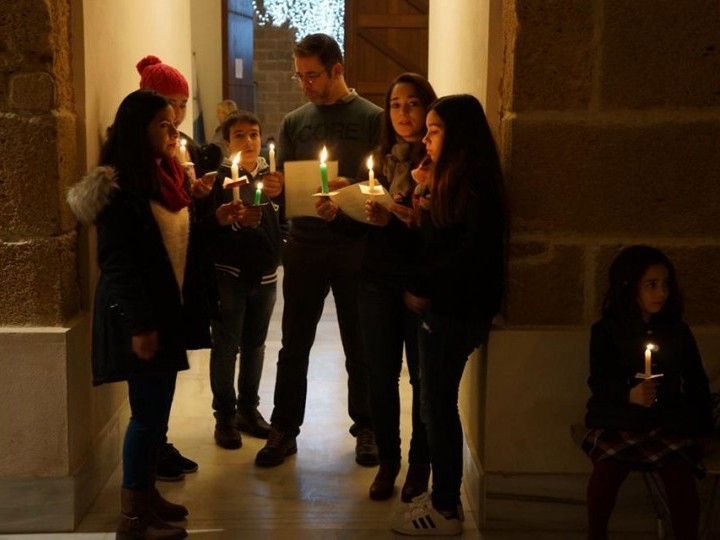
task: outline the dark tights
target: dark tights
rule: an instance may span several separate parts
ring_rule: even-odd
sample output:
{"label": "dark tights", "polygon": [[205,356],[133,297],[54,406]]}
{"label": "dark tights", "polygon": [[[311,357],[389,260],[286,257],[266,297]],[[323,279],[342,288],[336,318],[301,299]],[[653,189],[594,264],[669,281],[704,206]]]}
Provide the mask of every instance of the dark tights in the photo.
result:
{"label": "dark tights", "polygon": [[[697,540],[700,509],[697,488],[691,465],[682,459],[677,459],[656,471],[664,484],[674,535],[677,540]],[[627,465],[615,460],[607,458],[595,462],[592,474],[588,484],[587,493],[588,523],[588,540],[607,540],[607,527],[621,485],[631,470]]]}

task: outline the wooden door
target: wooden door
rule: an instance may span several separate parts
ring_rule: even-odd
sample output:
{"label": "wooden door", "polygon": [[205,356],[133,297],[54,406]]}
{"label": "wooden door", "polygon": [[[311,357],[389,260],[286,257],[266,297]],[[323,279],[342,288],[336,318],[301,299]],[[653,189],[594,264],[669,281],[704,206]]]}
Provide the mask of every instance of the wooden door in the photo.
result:
{"label": "wooden door", "polygon": [[234,100],[240,109],[255,111],[254,80],[253,76],[254,36],[254,14],[252,0],[223,0],[223,72],[224,98]]}
{"label": "wooden door", "polygon": [[429,0],[346,0],[345,9],[345,74],[349,86],[356,89],[359,94],[383,106],[386,89],[392,79],[401,73],[411,71],[427,77],[428,49],[428,24]]}

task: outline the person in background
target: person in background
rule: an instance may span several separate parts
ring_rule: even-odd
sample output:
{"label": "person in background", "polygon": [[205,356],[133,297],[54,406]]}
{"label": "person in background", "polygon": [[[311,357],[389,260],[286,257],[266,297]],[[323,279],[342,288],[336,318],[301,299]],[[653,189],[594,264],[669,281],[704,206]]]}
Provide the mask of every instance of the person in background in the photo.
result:
{"label": "person in background", "polygon": [[[369,403],[368,374],[358,316],[358,284],[364,237],[335,230],[320,217],[292,217],[282,260],[284,272],[283,288],[282,345],[278,358],[271,429],[267,443],[257,454],[255,462],[258,466],[277,466],[297,450],[296,439],[304,419],[307,391],[307,376],[310,352],[328,291],[333,292],[348,375],[348,409],[352,423],[350,433],[356,438],[355,459],[359,465],[373,466],[378,464]],[[337,159],[341,181],[333,180],[331,186],[336,187],[349,182],[379,140],[383,110],[350,89],[345,82],[342,52],[334,39],[324,34],[311,34],[300,40],[294,47],[295,78],[309,102],[286,115],[279,130],[277,165],[281,170],[285,162],[296,160],[317,160],[324,144],[332,159]]]}
{"label": "person in background", "polygon": [[[143,58],[137,63],[136,67],[141,77],[139,85],[141,89],[153,90],[167,99],[174,111],[173,126],[177,129],[184,120],[189,96],[189,86],[184,76],[175,68],[162,62],[159,58],[150,55]],[[175,446],[166,440],[159,450],[157,465],[157,479],[167,481],[178,481],[183,479],[185,474],[197,471],[198,464],[180,453]],[[223,155],[214,145],[197,146],[189,136],[179,132],[180,140],[185,139],[190,158],[194,165],[194,170],[185,168],[191,179],[200,178],[208,172],[215,171],[219,165]],[[180,163],[184,160],[180,156],[180,145],[176,149],[176,157]],[[202,187],[202,183],[197,183],[197,187]]]}
{"label": "person in background", "polygon": [[419,224],[419,244],[404,295],[406,305],[420,316],[418,345],[420,362],[421,415],[427,430],[432,471],[432,491],[418,496],[393,518],[392,529],[406,535],[461,535],[463,516],[460,495],[463,467],[463,435],[458,410],[459,387],[466,361],[473,349],[486,342],[492,318],[499,311],[503,287],[505,223],[501,173],[497,151],[483,108],[476,97],[469,95],[453,95],[440,98],[429,107],[426,120],[427,132],[423,140],[428,157],[414,173],[418,183],[414,201],[416,217],[408,216],[406,221]]}
{"label": "person in background", "polygon": [[[392,497],[396,478],[401,468],[400,409],[399,379],[403,361],[403,346],[413,393],[412,406],[412,428],[408,459],[409,465],[400,500],[408,502],[427,490],[430,472],[430,456],[425,427],[420,417],[419,363],[417,342],[418,332],[418,316],[404,305],[403,294],[407,273],[415,251],[417,230],[409,227],[398,215],[406,219],[413,213],[412,200],[414,185],[411,173],[425,156],[425,147],[422,140],[426,132],[425,119],[427,109],[436,98],[433,88],[425,78],[415,73],[403,73],[394,79],[386,91],[384,121],[380,145],[373,154],[377,180],[395,201],[388,210],[371,196],[366,201],[367,236],[365,254],[362,264],[360,292],[360,318],[370,375],[371,408],[380,464],[379,470],[368,491],[372,500],[384,500]],[[316,205],[319,215],[329,220],[335,226],[358,226],[329,199],[319,197]]]}
{"label": "person in background", "polygon": [[227,145],[223,137],[222,125],[227,116],[238,111],[238,107],[235,101],[228,99],[218,103],[216,109],[218,124],[214,132],[213,137],[211,142],[220,148],[224,158],[228,157],[229,153]]}
{"label": "person in background", "polygon": [[[609,285],[602,306],[602,318],[592,326],[590,344],[590,375],[588,381],[592,394],[587,404],[586,425],[589,429],[583,442],[583,448],[594,463],[587,489],[588,539],[607,540],[607,527],[620,487],[631,470],[656,471],[664,483],[675,538],[682,540],[697,540],[700,508],[695,477],[705,476],[700,459],[713,430],[712,407],[708,381],[693,334],[682,318],[682,303],[674,266],[664,253],[650,246],[638,245],[623,249],[609,268]],[[643,379],[636,375],[648,373],[663,376]]]}
{"label": "person in background", "polygon": [[[136,68],[141,77],[139,85],[141,89],[153,90],[167,98],[172,105],[175,115],[175,127],[179,128],[185,118],[187,110],[187,103],[190,95],[189,86],[185,78],[176,68],[164,63],[157,56],[149,55],[137,62]],[[187,134],[180,132],[180,140],[185,140],[190,159],[194,166],[191,172],[191,178],[200,178],[207,173],[216,170],[222,160],[222,151],[218,146],[211,144],[199,145]]]}
{"label": "person in background", "polygon": [[[265,159],[260,156],[261,138],[261,125],[256,115],[247,111],[237,111],[227,116],[220,129],[231,157],[241,153],[238,177],[246,176],[248,181],[238,188],[242,203],[241,218],[230,226],[219,227],[211,243],[217,278],[220,301],[220,317],[212,320],[213,345],[210,356],[210,377],[216,422],[214,437],[219,446],[230,449],[240,448],[242,443],[241,431],[266,440],[271,429],[258,409],[259,401],[258,393],[264,362],[265,342],[276,298],[277,272],[282,244],[277,205],[269,198],[279,193],[262,189],[259,205],[254,204],[260,182],[265,183],[282,173],[271,173]],[[227,158],[219,168],[212,195],[216,208],[233,200],[232,189],[223,188],[226,179],[231,179],[231,161]],[[234,384],[238,352],[240,357],[236,391]],[[269,186],[281,186],[281,178],[274,183],[268,182]]]}
{"label": "person in background", "polygon": [[[164,444],[178,370],[189,369],[186,350],[210,347],[209,322],[213,307],[212,281],[205,279],[212,267],[196,247],[204,242],[202,228],[198,226],[189,180],[174,156],[178,142],[173,109],[165,98],[152,91],[137,90],[126,97],[120,105],[100,155],[99,166],[68,191],[67,201],[81,222],[97,227],[97,254],[100,273],[94,298],[92,337],[92,368],[94,385],[127,380],[131,415],[123,443],[121,515],[117,530],[117,538],[147,538],[173,540],[186,537],[185,529],[167,522],[186,519],[188,508],[164,499],[155,486],[155,465],[159,446]],[[237,220],[235,205],[229,204],[217,208],[212,218],[225,225]]]}

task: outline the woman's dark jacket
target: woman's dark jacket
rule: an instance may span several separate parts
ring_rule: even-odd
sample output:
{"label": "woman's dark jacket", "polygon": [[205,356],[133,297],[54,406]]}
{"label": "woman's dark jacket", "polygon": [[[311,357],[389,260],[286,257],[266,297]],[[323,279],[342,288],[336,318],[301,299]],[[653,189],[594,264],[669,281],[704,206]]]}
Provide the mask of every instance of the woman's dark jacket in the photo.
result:
{"label": "woman's dark jacket", "polygon": [[[97,253],[100,275],[95,293],[92,338],[93,384],[125,380],[132,375],[150,372],[165,372],[183,370],[189,368],[186,350],[210,347],[209,320],[217,305],[212,266],[203,249],[193,219],[192,202],[190,208],[190,234],[182,295],[179,289],[165,245],[147,197],[131,190],[119,189],[116,180],[116,171],[110,167],[98,167],[72,188],[67,201],[80,220],[97,225]],[[131,350],[131,336],[153,330],[158,330],[160,350],[151,361],[142,361]]]}
{"label": "woman's dark jacket", "polygon": [[471,185],[463,218],[458,223],[448,226],[439,226],[432,222],[429,210],[422,210],[419,243],[414,270],[408,288],[412,294],[431,299],[431,311],[450,317],[489,319],[499,312],[503,292],[504,256],[504,210],[501,186],[492,181],[483,181],[483,171],[479,169],[465,180]]}
{"label": "woman's dark jacket", "polygon": [[[677,435],[686,436],[710,435],[712,429],[711,402],[708,381],[695,340],[688,326],[682,322],[666,322],[647,325],[641,321],[621,321],[611,317],[606,317],[592,325],[590,347],[590,375],[588,381],[592,395],[587,404],[586,425],[590,428],[605,428],[627,431],[644,432],[662,426]],[[652,373],[661,373],[656,404],[649,408],[627,402],[630,389],[641,381],[634,376],[644,371],[644,356],[647,343],[657,344],[658,350],[652,354]]]}

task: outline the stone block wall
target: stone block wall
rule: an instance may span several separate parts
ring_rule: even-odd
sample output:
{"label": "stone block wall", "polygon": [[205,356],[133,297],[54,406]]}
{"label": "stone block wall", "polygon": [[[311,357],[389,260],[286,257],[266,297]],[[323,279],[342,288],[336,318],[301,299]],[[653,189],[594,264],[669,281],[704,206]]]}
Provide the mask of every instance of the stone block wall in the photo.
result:
{"label": "stone block wall", "polygon": [[297,83],[289,78],[294,70],[292,47],[296,40],[294,31],[286,25],[280,27],[256,25],[254,31],[254,55],[253,74],[256,86],[256,94],[257,114],[263,124],[263,142],[270,137],[278,139],[278,130],[283,116],[306,101]]}
{"label": "stone block wall", "polygon": [[720,189],[720,0],[690,0],[680,3],[556,0],[537,2],[506,0],[503,6],[506,50],[502,88],[501,148],[506,169],[511,225],[511,239],[505,317],[508,327],[586,326],[595,319],[604,290],[608,264],[621,247],[636,243],[648,243],[666,251],[677,267],[687,303],[686,316],[691,325],[720,325],[720,287],[714,277],[720,267],[720,223],[717,208]]}
{"label": "stone block wall", "polygon": [[30,0],[26,1],[0,0],[0,103],[0,260],[2,264],[0,275],[0,326],[58,325],[74,316],[79,310],[80,299],[76,267],[74,222],[64,202],[65,189],[77,179],[76,124],[70,66],[70,4],[63,0]]}

